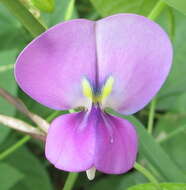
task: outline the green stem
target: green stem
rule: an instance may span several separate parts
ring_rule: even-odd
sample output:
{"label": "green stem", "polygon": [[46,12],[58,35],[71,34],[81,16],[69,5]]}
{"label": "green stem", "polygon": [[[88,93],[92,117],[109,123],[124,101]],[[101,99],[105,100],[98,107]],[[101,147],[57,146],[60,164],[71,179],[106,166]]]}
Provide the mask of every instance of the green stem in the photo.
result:
{"label": "green stem", "polygon": [[75,0],[69,0],[68,6],[65,12],[64,20],[66,21],[71,19],[73,14],[75,4]]}
{"label": "green stem", "polygon": [[172,42],[175,34],[175,20],[173,12],[173,11],[169,6],[168,10],[169,24],[168,26],[169,36],[171,40]]}
{"label": "green stem", "polygon": [[47,121],[50,123],[52,120],[58,116],[59,116],[60,111],[55,111],[47,117],[46,120]]}
{"label": "green stem", "polygon": [[47,29],[29,12],[26,8],[19,0],[1,0],[1,3],[4,4],[15,17],[17,17],[17,18],[30,33],[35,37],[39,35],[45,31]]}
{"label": "green stem", "polygon": [[65,184],[63,190],[71,190],[73,187],[78,176],[78,173],[69,173],[66,182],[65,180]]}
{"label": "green stem", "polygon": [[31,138],[30,136],[25,136],[15,144],[9,148],[4,151],[5,152],[0,153],[0,160],[4,159],[5,158],[11,154],[23,145],[28,142]]}
{"label": "green stem", "polygon": [[162,11],[167,5],[166,3],[161,0],[159,0],[148,16],[149,19],[154,20],[159,16]]}
{"label": "green stem", "polygon": [[[159,16],[162,11],[167,5],[166,3],[161,0],[159,0],[155,6],[151,11],[149,15],[148,16],[149,19],[154,20]],[[154,98],[151,103],[150,105],[150,109],[148,123],[148,131],[151,135],[152,133],[154,120],[155,110],[156,102],[156,98]]]}
{"label": "green stem", "polygon": [[135,169],[141,173],[152,183],[156,186],[157,190],[161,190],[161,188],[157,180],[150,172],[151,171],[149,171],[141,165],[140,164],[136,162],[134,166]]}
{"label": "green stem", "polygon": [[152,134],[153,126],[154,122],[155,110],[156,102],[156,98],[155,98],[151,101],[150,106],[150,108],[148,121],[148,125],[147,129],[149,134]]}

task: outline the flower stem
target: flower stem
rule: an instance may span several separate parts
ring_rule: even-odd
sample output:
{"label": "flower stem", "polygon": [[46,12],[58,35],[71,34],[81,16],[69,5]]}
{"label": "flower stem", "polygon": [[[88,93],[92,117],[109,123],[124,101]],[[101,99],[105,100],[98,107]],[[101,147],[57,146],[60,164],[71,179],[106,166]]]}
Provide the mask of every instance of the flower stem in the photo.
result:
{"label": "flower stem", "polygon": [[159,0],[155,6],[151,11],[148,16],[149,19],[154,20],[159,16],[162,11],[167,5],[164,1],[160,0]]}
{"label": "flower stem", "polygon": [[157,190],[161,190],[160,184],[159,184],[157,180],[150,172],[151,171],[149,171],[141,165],[140,164],[136,162],[134,165],[134,168],[145,176],[149,181],[155,185]]}
{"label": "flower stem", "polygon": [[0,153],[0,160],[2,160],[8,156],[19,148],[30,140],[32,138],[29,136],[25,136],[15,144],[9,148],[4,151],[5,152]]}
{"label": "flower stem", "polygon": [[155,111],[156,101],[156,97],[151,101],[150,106],[150,108],[148,122],[148,127],[147,127],[149,135],[150,134],[152,134],[154,119]]}
{"label": "flower stem", "polygon": [[27,9],[19,0],[1,0],[1,3],[4,4],[14,16],[17,17],[17,18],[30,33],[35,37],[39,35],[45,31],[46,29],[29,11]]}
{"label": "flower stem", "polygon": [[78,176],[78,173],[69,173],[66,182],[65,180],[65,184],[63,190],[71,190],[73,187]]}

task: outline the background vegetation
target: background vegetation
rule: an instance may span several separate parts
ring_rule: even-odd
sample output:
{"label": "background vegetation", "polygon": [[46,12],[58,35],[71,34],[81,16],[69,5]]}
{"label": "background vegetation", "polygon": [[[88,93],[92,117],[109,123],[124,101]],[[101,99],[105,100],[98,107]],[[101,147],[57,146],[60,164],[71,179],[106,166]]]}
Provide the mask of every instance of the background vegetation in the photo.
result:
{"label": "background vegetation", "polygon": [[[140,143],[138,162],[145,166],[159,182],[169,182],[186,183],[186,95],[186,0],[164,0],[164,6],[159,10],[155,19],[167,32],[172,40],[174,48],[174,63],[170,74],[166,82],[154,101],[148,106],[136,115],[137,120],[133,117],[128,117],[137,127]],[[30,111],[44,118],[48,118],[53,112],[53,111],[37,103],[21,91],[16,84],[13,73],[13,66],[20,51],[36,36],[47,28],[65,20],[73,18],[85,18],[94,20],[117,13],[133,13],[148,16],[157,4],[157,0],[77,0],[74,5],[74,0],[57,0],[54,2],[51,0],[20,0],[0,0],[0,87],[6,90],[13,95],[21,99]],[[28,137],[1,124],[0,125],[0,190],[53,190],[62,189],[67,177],[67,173],[56,169],[45,159],[43,143],[38,140]],[[99,190],[103,189],[110,190],[124,190],[134,185],[149,182],[147,178],[139,171],[134,169],[123,175],[107,175],[97,172],[96,179],[92,182],[87,180],[85,173],[80,173],[73,189],[82,190]],[[33,122],[2,97],[0,97],[0,114],[4,114],[10,116],[15,117],[33,125]],[[164,185],[164,189],[179,190],[186,189],[183,185],[170,186]],[[152,190],[158,187],[147,186],[146,189]],[[132,190],[139,190],[141,187],[137,187]],[[153,127],[152,134],[149,126]],[[26,7],[20,7],[16,5],[23,5]],[[143,126],[148,126],[147,130]]]}

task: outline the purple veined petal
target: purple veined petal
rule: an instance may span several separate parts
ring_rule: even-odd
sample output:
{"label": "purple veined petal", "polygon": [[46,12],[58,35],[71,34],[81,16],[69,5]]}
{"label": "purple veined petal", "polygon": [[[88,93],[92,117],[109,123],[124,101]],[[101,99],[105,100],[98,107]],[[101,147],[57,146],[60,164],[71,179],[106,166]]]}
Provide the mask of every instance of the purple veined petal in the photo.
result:
{"label": "purple veined petal", "polygon": [[137,150],[137,137],[136,132],[134,128],[128,121],[121,119],[105,114],[101,113],[100,108],[93,107],[90,112],[82,113],[84,112],[64,115],[57,118],[53,121],[51,126],[47,137],[46,144],[45,153],[47,158],[56,168],[68,171],[75,172],[84,171],[94,166],[97,169],[105,173],[111,173],[115,174],[119,173],[123,173],[127,171],[132,168],[136,158]]}
{"label": "purple veined petal", "polygon": [[28,45],[21,53],[17,60],[15,68],[15,74],[17,82],[22,89],[35,100],[44,105],[54,109],[68,109],[89,104],[89,101],[82,93],[82,88],[81,83],[82,77],[87,77],[93,83],[95,83],[95,67],[96,63],[95,48],[95,35],[94,22],[83,19],[78,19],[66,22],[57,25],[42,34]]}
{"label": "purple veined petal", "polygon": [[169,39],[167,35],[159,25],[145,17],[132,14],[120,14],[111,16],[98,21],[96,24],[96,34],[97,56],[99,72],[99,83],[101,84],[106,80],[108,76],[112,76],[114,78],[114,82],[112,92],[105,102],[103,107],[110,107],[125,114],[131,114],[136,112],[145,106],[159,90],[166,78],[170,69],[172,61],[172,47]]}
{"label": "purple veined petal", "polygon": [[130,170],[133,166],[135,162],[137,154],[138,144],[138,140],[136,131],[133,125],[126,120],[119,118],[106,114],[102,114],[102,118],[98,124],[96,128],[96,146],[94,164],[97,170],[110,174],[119,174],[124,173]]}
{"label": "purple veined petal", "polygon": [[49,129],[48,135],[46,140],[45,153],[47,158],[56,168],[61,169],[67,171],[75,172],[84,171],[92,167],[93,163],[95,144],[95,133],[94,122],[87,123],[88,117],[86,113],[82,112],[79,113],[67,114],[60,116],[53,121]]}

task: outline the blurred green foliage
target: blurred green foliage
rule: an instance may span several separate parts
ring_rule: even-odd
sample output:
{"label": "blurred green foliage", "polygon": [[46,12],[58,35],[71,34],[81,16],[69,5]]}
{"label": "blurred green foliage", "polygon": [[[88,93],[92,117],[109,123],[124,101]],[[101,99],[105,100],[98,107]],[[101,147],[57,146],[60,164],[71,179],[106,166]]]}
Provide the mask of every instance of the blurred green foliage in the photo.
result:
{"label": "blurred green foliage", "polygon": [[184,0],[162,0],[172,7],[176,9],[186,15],[186,1]]}
{"label": "blurred green foliage", "polygon": [[[17,93],[17,87],[16,83],[14,79],[13,70],[13,64],[17,55],[18,51],[14,50],[2,50],[4,51],[0,51],[0,77],[4,80],[0,80],[0,86],[10,92],[11,94],[16,95]],[[7,103],[4,99],[0,97],[1,113],[14,116],[13,115],[15,114],[15,108],[8,104]],[[10,130],[9,128],[5,127],[0,124],[0,144],[4,141],[8,134]]]}
{"label": "blurred green foliage", "polygon": [[24,175],[18,170],[12,166],[5,163],[0,163],[0,179],[1,189],[3,190],[7,190],[15,187],[15,186],[19,181],[23,179]]}
{"label": "blurred green foliage", "polygon": [[[162,189],[165,190],[186,190],[186,184],[182,184],[170,183],[162,183],[164,184],[160,184]],[[127,189],[129,190],[156,190],[157,188],[152,184],[141,184],[143,185],[139,185],[129,188]]]}
{"label": "blurred green foliage", "polygon": [[91,0],[92,3],[95,7],[98,12],[103,16],[107,16],[118,13],[134,13],[143,15],[147,16],[149,14],[156,2],[156,0],[131,0],[119,0],[115,1],[111,0]]}
{"label": "blurred green foliage", "polygon": [[49,13],[54,11],[55,7],[55,1],[53,0],[31,0],[31,2],[33,5],[34,6],[40,10],[44,12],[49,12]]}

